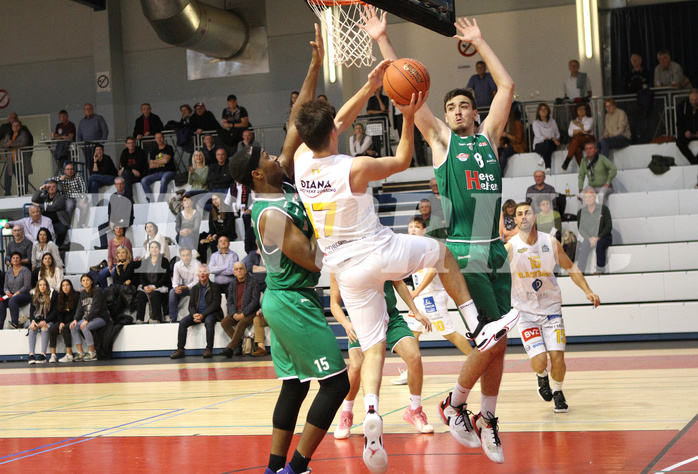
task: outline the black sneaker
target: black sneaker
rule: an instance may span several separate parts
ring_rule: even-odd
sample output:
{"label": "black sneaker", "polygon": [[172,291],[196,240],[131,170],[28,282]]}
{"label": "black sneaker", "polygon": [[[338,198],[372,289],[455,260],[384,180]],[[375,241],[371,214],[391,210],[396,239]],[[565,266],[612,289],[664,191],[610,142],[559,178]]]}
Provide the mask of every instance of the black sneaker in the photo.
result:
{"label": "black sneaker", "polygon": [[222,350],[221,350],[220,354],[226,357],[227,358],[232,358],[233,356],[233,350],[227,347]]}
{"label": "black sneaker", "polygon": [[550,402],[553,398],[553,395],[549,383],[549,379],[548,375],[541,377],[537,375],[538,387],[537,393],[542,400],[546,402]]}
{"label": "black sneaker", "polygon": [[553,397],[555,404],[554,413],[566,413],[570,411],[562,391],[558,391],[553,393]]}
{"label": "black sneaker", "polygon": [[46,356],[43,354],[39,354],[36,358],[36,363],[38,364],[42,364],[47,362]]}
{"label": "black sneaker", "polygon": [[35,364],[36,362],[36,358],[34,354],[30,354],[28,357],[28,364]]}

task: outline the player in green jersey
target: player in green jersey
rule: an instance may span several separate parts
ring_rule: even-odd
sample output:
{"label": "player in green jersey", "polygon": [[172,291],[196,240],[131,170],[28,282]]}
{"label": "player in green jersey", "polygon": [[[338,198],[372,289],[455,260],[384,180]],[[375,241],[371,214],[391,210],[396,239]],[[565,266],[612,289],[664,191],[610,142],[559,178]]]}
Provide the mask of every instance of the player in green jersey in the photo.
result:
{"label": "player in green jersey", "polygon": [[[483,38],[475,20],[461,18],[454,24],[459,33],[455,38],[473,45],[488,66],[498,89],[486,118],[479,127],[475,123],[477,108],[472,90],[456,89],[447,93],[444,101],[445,123],[438,119],[426,105],[415,114],[415,123],[432,149],[434,167],[448,225],[447,245],[459,263],[478,311],[478,319],[464,317],[469,332],[468,337],[475,339],[478,351],[471,354],[464,363],[454,390],[438,409],[443,421],[449,424],[453,436],[462,444],[469,447],[481,446],[490,459],[501,464],[504,460],[495,414],[496,402],[500,386],[506,349],[506,334],[518,321],[518,311],[511,310],[510,299],[511,281],[508,268],[506,251],[498,235],[499,208],[501,200],[501,174],[496,149],[492,144],[497,144],[507,121],[513,98],[514,83],[502,64]],[[398,59],[397,55],[388,37],[385,14],[380,18],[369,4],[364,11],[364,29],[378,44],[385,59]],[[468,394],[479,378],[481,386],[482,400],[479,414],[470,419],[467,403]]]}
{"label": "player in green jersey", "polygon": [[[313,44],[313,57],[307,76],[291,114],[288,131],[281,154],[277,160],[259,147],[247,147],[233,156],[230,165],[231,173],[235,180],[255,191],[256,199],[252,209],[252,222],[257,242],[267,269],[267,286],[262,303],[264,316],[271,329],[271,350],[277,377],[283,381],[281,391],[274,411],[271,453],[266,474],[280,472],[288,474],[309,473],[308,464],[312,455],[328,430],[337,411],[350,387],[345,364],[335,337],[325,320],[324,309],[314,288],[318,281],[322,256],[318,251],[313,229],[303,207],[295,196],[295,189],[284,181],[293,174],[293,154],[300,144],[293,119],[300,105],[314,98],[317,81],[324,54],[319,27],[315,25],[316,35]],[[286,465],[286,460],[301,405],[307,395],[311,380],[319,380],[320,388],[309,411],[303,433],[291,461]]]}

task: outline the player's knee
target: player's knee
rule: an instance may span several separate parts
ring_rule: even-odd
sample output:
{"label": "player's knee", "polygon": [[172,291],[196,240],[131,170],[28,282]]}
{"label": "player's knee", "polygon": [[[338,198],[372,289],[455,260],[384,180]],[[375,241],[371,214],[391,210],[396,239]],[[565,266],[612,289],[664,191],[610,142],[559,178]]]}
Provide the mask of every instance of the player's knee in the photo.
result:
{"label": "player's knee", "polygon": [[282,384],[282,388],[274,411],[272,420],[274,428],[286,431],[294,431],[299,410],[308,392],[310,386],[309,382],[302,383],[296,379],[291,380],[285,380]]}
{"label": "player's knee", "polygon": [[307,420],[308,423],[323,430],[327,430],[331,424],[337,411],[348,392],[350,388],[349,380],[346,371],[327,379],[320,381],[320,389],[308,413]]}
{"label": "player's knee", "polygon": [[320,389],[319,392],[335,398],[339,398],[342,401],[350,389],[350,384],[347,372],[343,372],[330,378],[319,381],[320,385]]}
{"label": "player's knee", "polygon": [[547,367],[547,359],[544,354],[540,354],[530,360],[530,366],[536,373],[540,373],[544,371]]}

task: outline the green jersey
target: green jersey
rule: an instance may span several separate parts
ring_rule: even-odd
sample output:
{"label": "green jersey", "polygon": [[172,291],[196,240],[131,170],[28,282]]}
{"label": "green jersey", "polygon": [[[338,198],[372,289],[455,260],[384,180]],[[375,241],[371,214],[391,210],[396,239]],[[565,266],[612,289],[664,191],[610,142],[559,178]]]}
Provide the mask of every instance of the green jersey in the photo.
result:
{"label": "green jersey", "polygon": [[481,134],[464,137],[460,137],[451,131],[451,137],[445,161],[434,171],[437,181],[448,229],[448,241],[490,241],[499,238],[499,222],[501,210],[502,188],[501,170],[496,153],[486,137]]}
{"label": "green jersey", "polygon": [[317,285],[320,273],[307,270],[294,262],[276,247],[264,246],[260,237],[258,227],[259,220],[264,212],[272,208],[280,211],[292,219],[295,226],[299,228],[309,240],[313,235],[314,230],[308,218],[304,207],[300,202],[296,193],[295,187],[287,183],[282,183],[284,194],[271,196],[257,195],[251,210],[251,220],[257,241],[267,272],[266,280],[267,288],[272,289],[290,289],[311,288]]}

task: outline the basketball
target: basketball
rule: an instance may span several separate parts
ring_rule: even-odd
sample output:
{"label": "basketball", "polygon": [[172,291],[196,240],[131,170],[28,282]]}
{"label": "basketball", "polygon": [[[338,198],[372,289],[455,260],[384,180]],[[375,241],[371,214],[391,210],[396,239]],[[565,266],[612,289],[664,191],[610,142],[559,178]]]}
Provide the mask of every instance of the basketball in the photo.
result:
{"label": "basketball", "polygon": [[417,94],[421,91],[424,95],[429,90],[430,84],[430,76],[428,71],[422,63],[413,59],[398,59],[391,64],[386,71],[384,77],[383,82],[385,93],[396,103],[400,105],[405,105],[409,104],[413,93]]}

